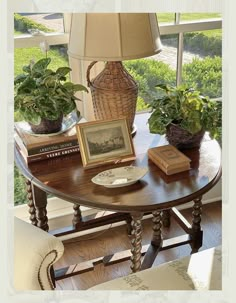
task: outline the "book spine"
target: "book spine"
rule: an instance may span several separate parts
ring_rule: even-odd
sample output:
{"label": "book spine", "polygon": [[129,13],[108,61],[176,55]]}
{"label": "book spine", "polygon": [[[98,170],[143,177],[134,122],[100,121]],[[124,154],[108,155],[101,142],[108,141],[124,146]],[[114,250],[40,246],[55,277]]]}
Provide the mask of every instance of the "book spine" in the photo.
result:
{"label": "book spine", "polygon": [[49,145],[38,147],[33,148],[28,150],[28,156],[38,155],[39,154],[47,152],[51,152],[62,149],[75,147],[78,146],[78,139],[73,139],[75,140],[71,140],[71,141],[54,144],[53,143]]}
{"label": "book spine", "polygon": [[160,157],[159,158],[159,154],[158,156],[156,152],[155,154],[155,150],[150,149],[149,151],[148,149],[148,156],[156,165],[160,164],[161,165],[166,169],[168,165],[168,163]]}
{"label": "book spine", "polygon": [[167,174],[167,171],[165,166],[163,166],[161,162],[158,162],[156,158],[152,156],[154,155],[150,154],[152,153],[148,153],[148,158],[157,166],[165,173]]}
{"label": "book spine", "polygon": [[78,144],[76,147],[68,148],[63,149],[54,151],[31,156],[28,156],[25,154],[23,152],[16,143],[16,146],[18,150],[26,162],[28,164],[39,161],[46,160],[54,158],[71,154],[76,153],[78,153],[80,150]]}

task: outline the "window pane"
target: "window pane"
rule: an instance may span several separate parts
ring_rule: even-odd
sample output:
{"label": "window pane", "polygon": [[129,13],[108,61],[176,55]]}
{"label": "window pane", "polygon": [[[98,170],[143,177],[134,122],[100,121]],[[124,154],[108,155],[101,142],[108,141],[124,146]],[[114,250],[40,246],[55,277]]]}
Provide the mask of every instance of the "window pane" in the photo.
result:
{"label": "window pane", "polygon": [[[30,60],[36,61],[40,59],[45,57],[45,54],[41,51],[40,47],[34,47],[32,48],[16,48],[15,50],[14,57],[15,55],[14,62],[15,62],[14,69],[14,74],[17,75],[21,73],[22,73],[22,67],[29,64]],[[51,58],[50,68],[54,70],[55,69],[62,66],[67,66],[69,65],[68,61],[67,50],[67,45],[57,45],[55,46],[50,46],[50,48],[47,54],[47,56]]]}
{"label": "window pane", "polygon": [[48,32],[64,32],[63,14],[61,13],[42,14],[34,13],[36,14],[28,13],[19,13],[15,14],[14,15],[14,25],[15,35],[26,34],[37,34],[37,31]]}
{"label": "window pane", "polygon": [[124,62],[125,67],[134,78],[138,85],[139,91],[137,106],[137,111],[141,111],[147,109],[148,105],[157,95],[156,85],[162,83],[168,83],[174,85],[176,82],[176,73],[177,51],[177,35],[170,35],[168,36],[162,36],[161,39],[163,46],[162,50],[159,54],[143,59],[132,60]]}
{"label": "window pane", "polygon": [[220,13],[181,13],[180,16],[180,22],[182,21],[186,22],[187,21],[199,20],[210,19],[220,18],[222,17]]}
{"label": "window pane", "polygon": [[159,13],[155,14],[157,15],[158,22],[159,24],[166,23],[174,23],[175,21],[175,13]]}
{"label": "window pane", "polygon": [[192,58],[188,63],[184,61],[183,70],[183,82],[195,87],[201,91],[205,95],[207,95],[212,98],[218,98],[222,96],[222,30],[210,30],[208,31],[185,33],[184,36],[184,49],[186,54]]}

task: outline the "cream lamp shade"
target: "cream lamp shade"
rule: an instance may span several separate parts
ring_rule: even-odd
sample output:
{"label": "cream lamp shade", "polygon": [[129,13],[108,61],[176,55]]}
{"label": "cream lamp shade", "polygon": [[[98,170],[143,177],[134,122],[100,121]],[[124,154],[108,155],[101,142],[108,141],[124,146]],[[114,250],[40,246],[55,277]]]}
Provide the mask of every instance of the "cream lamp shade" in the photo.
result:
{"label": "cream lamp shade", "polygon": [[105,68],[94,80],[90,81],[90,70],[96,62],[92,62],[91,66],[88,67],[87,75],[88,85],[91,89],[94,109],[96,119],[113,119],[126,116],[129,126],[132,127],[135,114],[136,103],[138,91],[137,86],[134,80],[123,67],[121,61],[142,58],[154,55],[161,51],[161,46],[160,35],[157,21],[156,14],[152,13],[76,13],[72,15],[70,36],[68,50],[68,55],[74,58],[92,61],[107,61]]}

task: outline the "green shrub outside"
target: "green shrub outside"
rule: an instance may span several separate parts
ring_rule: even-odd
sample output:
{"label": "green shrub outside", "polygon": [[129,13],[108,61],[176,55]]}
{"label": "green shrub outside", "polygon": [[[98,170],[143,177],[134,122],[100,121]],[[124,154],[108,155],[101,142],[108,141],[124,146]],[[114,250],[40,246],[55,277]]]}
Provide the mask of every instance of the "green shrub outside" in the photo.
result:
{"label": "green shrub outside", "polygon": [[31,29],[37,29],[41,31],[48,32],[53,32],[53,30],[48,28],[45,26],[41,24],[29,19],[29,18],[22,16],[16,13],[14,15],[14,26],[15,30],[24,33],[28,33],[28,30]]}
{"label": "green shrub outside", "polygon": [[[222,54],[222,37],[221,30],[210,30],[212,31],[197,32],[185,33],[184,36],[184,50],[185,50],[204,56],[208,55],[209,56],[221,56]],[[163,45],[166,45],[176,47],[176,34],[172,34],[174,35],[170,35],[162,36],[162,41]]]}
{"label": "green shrub outside", "polygon": [[139,96],[143,101],[147,103],[151,100],[157,96],[157,91],[155,87],[158,82],[171,84],[174,85],[175,83],[175,72],[166,64],[157,60],[149,59],[137,59],[139,60],[125,61],[124,65],[128,72],[131,74],[138,84],[139,90]]}
{"label": "green shrub outside", "polygon": [[15,164],[14,165],[14,204],[15,206],[27,203],[27,198],[26,185],[24,177],[21,174],[19,170]]}
{"label": "green shrub outside", "polygon": [[182,78],[184,83],[197,89],[203,94],[208,96],[211,98],[217,98],[222,96],[222,61],[221,57],[214,56],[213,58],[209,57],[205,57],[204,60],[198,59],[197,58],[193,59],[192,63],[186,64],[183,65],[183,73]]}
{"label": "green shrub outside", "polygon": [[[138,107],[140,110],[144,109],[139,103],[144,105],[156,97],[158,93],[155,87],[158,84],[163,83],[173,85],[175,85],[175,72],[167,64],[151,59],[143,59],[139,60],[135,60],[124,62],[125,67],[134,78],[138,84],[139,90]],[[182,82],[199,90],[203,94],[213,98],[221,97],[222,93],[222,61],[220,57],[207,57],[203,59],[198,59],[196,58],[190,63],[183,65],[183,80]]]}

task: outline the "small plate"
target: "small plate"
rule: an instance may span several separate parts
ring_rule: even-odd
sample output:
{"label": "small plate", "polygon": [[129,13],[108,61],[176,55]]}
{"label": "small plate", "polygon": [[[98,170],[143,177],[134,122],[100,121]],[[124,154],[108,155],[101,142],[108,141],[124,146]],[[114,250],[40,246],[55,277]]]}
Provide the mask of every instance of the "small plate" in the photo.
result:
{"label": "small plate", "polygon": [[61,130],[59,132],[47,134],[36,134],[33,132],[32,131],[30,126],[27,122],[23,121],[19,123],[18,124],[22,131],[31,135],[42,137],[45,136],[54,136],[63,133],[71,128],[76,124],[77,124],[80,119],[83,117],[79,116],[78,118],[76,112],[73,112],[63,118]]}
{"label": "small plate", "polygon": [[148,172],[148,168],[146,167],[124,166],[126,167],[123,167],[107,170],[100,173],[91,179],[92,182],[98,185],[101,185],[108,188],[113,188],[122,187],[134,184],[135,183],[139,180]]}

